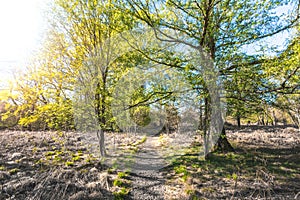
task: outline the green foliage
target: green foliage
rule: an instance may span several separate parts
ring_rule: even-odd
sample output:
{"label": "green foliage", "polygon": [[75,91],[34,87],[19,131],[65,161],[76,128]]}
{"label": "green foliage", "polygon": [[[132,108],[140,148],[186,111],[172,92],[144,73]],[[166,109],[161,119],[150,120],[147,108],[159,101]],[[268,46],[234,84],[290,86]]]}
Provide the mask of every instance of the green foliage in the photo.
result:
{"label": "green foliage", "polygon": [[272,61],[263,65],[265,74],[271,81],[271,86],[272,90],[277,89],[277,91],[272,93],[274,97],[270,104],[275,107],[289,114],[295,125],[297,125],[300,129],[300,99],[300,89],[299,85],[300,79],[300,69],[299,65],[300,59],[300,46],[299,42],[300,34],[299,27],[297,27],[297,36],[290,41],[286,49],[277,56],[274,57]]}
{"label": "green foliage", "polygon": [[127,177],[127,172],[119,172],[117,173],[117,177],[113,182],[113,186],[118,188],[118,191],[117,191],[113,193],[116,200],[117,199],[124,199],[128,194],[130,190],[128,187],[128,183],[131,183],[127,180],[124,179]]}
{"label": "green foliage", "polygon": [[235,182],[238,178],[238,175],[235,173],[232,174],[232,178]]}
{"label": "green foliage", "polygon": [[[288,3],[297,10],[298,4],[285,0],[256,0],[249,2],[228,0],[215,2],[207,1],[192,1],[168,0],[163,3],[156,0],[148,2],[135,0],[121,1],[113,1],[56,0],[53,5],[53,14],[50,20],[52,25],[42,47],[32,62],[27,67],[26,71],[18,76],[10,91],[0,92],[1,105],[5,101],[5,109],[1,109],[0,127],[18,126],[33,130],[72,130],[76,128],[83,130],[99,129],[106,130],[119,130],[112,113],[111,104],[114,99],[112,95],[116,85],[123,75],[137,66],[143,66],[146,70],[151,65],[159,63],[161,67],[170,67],[183,76],[182,80],[189,82],[199,95],[196,100],[209,111],[209,95],[202,70],[206,68],[186,59],[176,48],[163,49],[175,42],[194,48],[201,46],[211,58],[215,67],[211,69],[212,73],[219,73],[218,78],[223,81],[229,114],[235,118],[247,118],[265,113],[268,105],[275,106],[288,113],[296,124],[300,122],[296,120],[298,114],[294,105],[298,104],[298,96],[293,94],[299,93],[299,41],[299,34],[290,40],[285,50],[278,51],[263,41],[276,34],[294,27],[297,21],[296,15],[285,13],[278,17],[275,10]],[[130,97],[130,117],[139,126],[147,126],[150,122],[150,103],[162,97],[166,104],[171,102],[171,98],[165,95],[169,88],[149,83],[137,89]],[[129,31],[137,36],[140,30],[135,29],[150,27],[156,29],[156,34],[149,38],[150,43],[156,39],[161,42],[154,42],[144,48],[139,48],[140,38],[132,38],[128,33],[120,37],[119,33]],[[168,127],[177,126],[177,109],[174,105],[174,109],[166,108],[169,113],[166,124]],[[261,44],[261,50],[250,56],[245,50],[257,45]],[[266,51],[276,54],[274,56],[266,56]],[[191,57],[196,56],[191,52]]]}
{"label": "green foliage", "polygon": [[[265,107],[273,97],[273,93],[279,93],[280,89],[272,87],[272,79],[265,74],[262,65],[270,62],[270,58],[266,57],[266,49],[270,52],[275,53],[274,48],[265,43],[265,39],[269,39],[273,36],[285,30],[290,30],[298,21],[298,13],[299,3],[292,3],[289,1],[274,0],[270,1],[266,0],[255,0],[247,3],[241,0],[235,1],[231,0],[221,1],[191,1],[169,0],[164,3],[157,1],[147,1],[129,0],[126,9],[142,23],[156,29],[156,36],[161,42],[168,41],[181,44],[198,50],[199,49],[206,51],[197,57],[199,61],[206,56],[211,58],[213,64],[206,67],[206,64],[197,66],[192,61],[184,65],[184,59],[179,62],[171,62],[180,59],[179,55],[175,59],[171,60],[169,54],[152,56],[152,61],[159,63],[167,63],[166,65],[183,73],[197,91],[199,95],[198,101],[203,104],[203,118],[201,124],[210,124],[209,113],[211,109],[210,94],[208,88],[208,81],[212,81],[216,85],[220,82],[224,81],[225,96],[228,106],[229,114],[239,120],[256,114],[258,115],[264,112]],[[295,15],[291,15],[284,13],[280,16],[276,15],[275,10],[288,3],[295,8]],[[260,46],[261,50],[257,51],[255,56],[246,55],[245,49],[255,48],[254,46]],[[214,73],[218,80],[206,80],[204,70],[210,78]],[[203,128],[204,136],[210,131]],[[222,117],[218,116],[218,121],[222,122]],[[281,69],[276,71],[281,74]]]}
{"label": "green foliage", "polygon": [[142,139],[137,141],[130,145],[134,146],[137,146],[146,142],[147,138],[145,135]]}
{"label": "green foliage", "polygon": [[113,174],[116,170],[117,169],[111,168],[110,168],[107,170],[108,174]]}
{"label": "green foliage", "polygon": [[[137,125],[143,127],[149,124],[151,120],[149,116],[150,111],[150,107],[149,105],[143,106],[145,105],[137,105],[140,103],[138,102],[143,102],[146,97],[145,92],[145,88],[146,87],[142,86],[133,93],[135,94],[132,94],[132,105],[134,106],[130,111],[130,116]],[[135,106],[136,104],[137,106]]]}

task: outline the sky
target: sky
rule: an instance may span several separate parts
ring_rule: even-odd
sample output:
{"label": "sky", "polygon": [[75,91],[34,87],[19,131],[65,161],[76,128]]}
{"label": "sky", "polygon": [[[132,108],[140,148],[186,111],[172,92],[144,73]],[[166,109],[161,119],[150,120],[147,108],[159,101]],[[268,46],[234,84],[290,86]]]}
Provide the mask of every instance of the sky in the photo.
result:
{"label": "sky", "polygon": [[0,0],[0,89],[7,86],[7,81],[13,77],[13,72],[16,71],[24,66],[33,53],[38,47],[41,42],[42,37],[46,26],[46,21],[43,12],[45,5],[46,1],[42,0]]}
{"label": "sky", "polygon": [[[268,45],[269,47],[273,46],[277,46],[279,47],[278,50],[283,50],[287,44],[289,38],[290,40],[296,32],[292,30],[286,30],[266,39],[262,40],[259,41],[253,44],[247,45],[245,45],[243,49],[244,51],[245,52],[250,55],[256,55],[260,50],[260,44],[263,42],[264,45]],[[276,9],[275,8],[276,15],[280,16],[283,14],[290,14],[290,12],[292,12],[293,6],[289,4],[287,5],[281,6]],[[274,54],[276,53],[268,51],[270,52],[266,52],[267,54],[272,55],[276,55]]]}

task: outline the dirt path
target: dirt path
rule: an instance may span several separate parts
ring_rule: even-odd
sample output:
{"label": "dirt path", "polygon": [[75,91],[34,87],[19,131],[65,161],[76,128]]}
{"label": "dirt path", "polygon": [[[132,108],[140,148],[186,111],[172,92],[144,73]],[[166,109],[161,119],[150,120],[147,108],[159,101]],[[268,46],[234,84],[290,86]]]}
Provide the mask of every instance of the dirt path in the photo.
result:
{"label": "dirt path", "polygon": [[165,185],[164,187],[165,181],[164,174],[161,170],[166,164],[165,160],[161,157],[158,151],[158,137],[148,137],[146,142],[144,143],[142,148],[137,154],[135,158],[135,163],[132,167],[130,176],[128,177],[132,182],[132,188],[130,194],[130,199],[136,199],[153,200],[164,199]]}
{"label": "dirt path", "polygon": [[[189,149],[188,154],[180,155],[185,152],[180,150],[181,146],[175,146],[186,139],[178,139],[178,143],[171,137],[148,137],[144,144],[143,136],[137,137],[130,137],[126,134],[118,134],[118,138],[114,139],[113,135],[107,138],[108,144],[116,144],[116,150],[112,151],[112,166],[101,164],[98,158],[94,156],[88,145],[90,140],[86,142],[84,136],[79,133],[32,132],[10,131],[0,131],[0,200],[17,199],[31,199],[35,200],[46,199],[114,199],[120,190],[124,188],[126,193],[130,188],[129,193],[120,199],[191,199],[195,198],[202,199],[249,199],[300,199],[300,160],[300,135],[298,130],[290,127],[285,128],[281,127],[276,128],[268,127],[247,127],[243,129],[234,129],[227,132],[228,139],[235,145],[236,153],[221,154],[213,154],[209,162],[200,159],[193,154],[198,151],[198,143],[193,143]],[[162,154],[171,158],[173,162],[171,166],[162,158]],[[120,179],[123,183],[120,187],[114,185],[115,179]],[[127,169],[131,169],[127,176],[118,178],[120,171],[127,175]]]}

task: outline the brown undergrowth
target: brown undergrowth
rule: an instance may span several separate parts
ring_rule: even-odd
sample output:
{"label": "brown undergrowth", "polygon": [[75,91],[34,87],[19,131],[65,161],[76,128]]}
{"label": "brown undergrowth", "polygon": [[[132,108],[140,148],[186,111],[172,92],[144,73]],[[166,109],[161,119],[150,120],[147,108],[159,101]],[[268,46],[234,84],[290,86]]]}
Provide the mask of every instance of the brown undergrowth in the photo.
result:
{"label": "brown undergrowth", "polygon": [[299,194],[300,190],[300,134],[296,129],[292,128],[256,127],[248,127],[241,129],[237,129],[231,130],[228,134],[228,138],[235,148],[236,152],[224,154],[216,152],[210,155],[209,159],[205,160],[199,157],[198,152],[201,147],[201,143],[194,143],[191,148],[186,149],[186,155],[173,158],[172,163],[168,168],[170,172],[168,176],[168,190],[166,193],[166,199],[291,199],[300,198]]}

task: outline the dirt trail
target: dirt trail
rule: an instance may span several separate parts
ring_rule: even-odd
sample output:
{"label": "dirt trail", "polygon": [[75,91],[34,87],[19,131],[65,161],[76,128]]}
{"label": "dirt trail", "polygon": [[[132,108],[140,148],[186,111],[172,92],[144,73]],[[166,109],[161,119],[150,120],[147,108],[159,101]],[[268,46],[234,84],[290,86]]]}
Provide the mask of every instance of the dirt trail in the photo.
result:
{"label": "dirt trail", "polygon": [[[107,143],[116,147],[111,157],[112,166],[101,164],[98,158],[94,156],[84,136],[80,133],[70,132],[61,134],[53,132],[40,132],[0,131],[0,200],[13,199],[32,199],[36,200],[45,199],[113,199],[120,188],[113,184],[120,172],[125,172],[129,168],[131,173],[125,178],[132,182],[123,182],[125,187],[131,191],[123,199],[190,199],[194,198],[217,199],[244,199],[300,199],[300,160],[300,136],[299,131],[291,127],[247,127],[243,129],[232,129],[227,132],[228,139],[236,146],[236,153],[222,154],[214,154],[208,162],[200,160],[196,157],[188,155],[179,157],[173,164],[166,168],[169,163],[161,155],[173,157],[172,151],[177,155],[181,154],[182,142],[187,140],[178,137],[178,142],[172,137],[154,137],[148,136],[146,142],[137,144],[138,141],[143,141],[143,136],[137,137],[130,137],[126,134],[119,134],[115,139],[113,134],[107,136]],[[188,176],[185,182],[183,178],[184,173],[175,171],[181,166],[188,170]],[[238,177],[237,182],[234,181],[234,175]]]}
{"label": "dirt trail", "polygon": [[136,199],[153,200],[164,199],[165,185],[164,187],[165,180],[163,172],[160,171],[166,164],[165,160],[161,157],[158,151],[158,137],[148,137],[146,141],[141,149],[137,154],[135,158],[135,163],[132,167],[131,171],[130,178],[132,182],[132,188],[130,194],[131,199]]}

